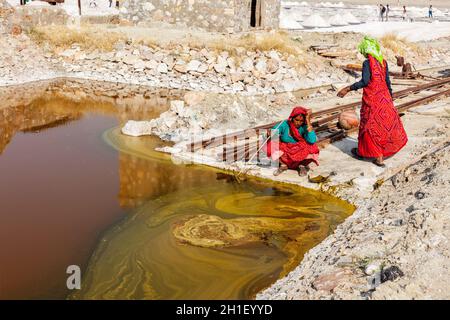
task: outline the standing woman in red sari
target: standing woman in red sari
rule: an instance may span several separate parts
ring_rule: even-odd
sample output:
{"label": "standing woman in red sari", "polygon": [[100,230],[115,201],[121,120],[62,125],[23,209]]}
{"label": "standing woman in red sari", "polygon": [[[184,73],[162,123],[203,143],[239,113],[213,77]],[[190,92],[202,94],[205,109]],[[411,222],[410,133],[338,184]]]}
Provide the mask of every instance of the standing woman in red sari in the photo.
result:
{"label": "standing woman in red sari", "polygon": [[342,89],[338,94],[339,97],[344,97],[348,92],[363,88],[363,94],[361,112],[361,119],[358,138],[358,148],[352,149],[352,154],[359,159],[366,158],[374,158],[373,163],[381,167],[385,167],[384,158],[394,155],[406,145],[408,139],[398,112],[393,103],[392,92],[388,66],[382,55],[379,43],[374,39],[369,37],[365,37],[359,46],[359,50],[367,59],[363,64],[363,69],[362,80],[348,87]]}

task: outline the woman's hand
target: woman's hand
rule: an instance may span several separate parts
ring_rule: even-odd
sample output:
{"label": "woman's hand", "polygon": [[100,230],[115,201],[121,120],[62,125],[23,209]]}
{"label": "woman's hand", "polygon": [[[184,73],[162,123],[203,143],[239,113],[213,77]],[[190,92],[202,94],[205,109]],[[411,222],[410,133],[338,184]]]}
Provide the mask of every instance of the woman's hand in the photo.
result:
{"label": "woman's hand", "polygon": [[306,123],[308,132],[309,132],[313,131],[313,127],[311,123],[311,119],[312,111],[311,109],[307,109],[307,113],[305,119],[306,119]]}
{"label": "woman's hand", "polygon": [[312,110],[311,109],[307,109],[306,120],[308,122],[310,122],[311,117],[312,113]]}
{"label": "woman's hand", "polygon": [[338,92],[337,96],[341,98],[345,97],[350,91],[351,91],[350,86],[346,86],[348,87],[345,87]]}

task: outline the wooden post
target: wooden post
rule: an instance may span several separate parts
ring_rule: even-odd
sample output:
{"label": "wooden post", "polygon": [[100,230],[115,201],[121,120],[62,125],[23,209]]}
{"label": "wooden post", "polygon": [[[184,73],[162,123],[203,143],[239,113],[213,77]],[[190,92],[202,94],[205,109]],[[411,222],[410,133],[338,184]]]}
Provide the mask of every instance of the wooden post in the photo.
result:
{"label": "wooden post", "polygon": [[78,0],[78,5],[79,13],[80,17],[82,15],[81,8],[81,0]]}
{"label": "wooden post", "polygon": [[222,156],[223,162],[225,162],[227,157],[226,139],[226,138],[225,134],[222,139],[223,139],[223,149]]}
{"label": "wooden post", "polygon": [[244,162],[248,162],[250,157],[250,152],[249,137],[245,137],[244,155]]}
{"label": "wooden post", "polygon": [[237,162],[238,157],[237,156],[238,151],[237,148],[237,136],[235,136],[233,137],[234,143],[234,162]]}
{"label": "wooden post", "polygon": [[260,163],[260,150],[259,152],[260,146],[260,130],[258,129],[256,129],[257,143],[257,148],[256,146],[257,154],[257,163]]}

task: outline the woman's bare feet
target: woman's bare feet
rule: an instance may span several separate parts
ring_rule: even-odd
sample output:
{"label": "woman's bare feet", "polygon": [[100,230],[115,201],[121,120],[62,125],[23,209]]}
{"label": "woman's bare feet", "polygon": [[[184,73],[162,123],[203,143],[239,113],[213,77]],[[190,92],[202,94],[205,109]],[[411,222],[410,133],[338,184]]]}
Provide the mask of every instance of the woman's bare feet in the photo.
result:
{"label": "woman's bare feet", "polygon": [[298,171],[298,175],[302,177],[307,175],[307,167],[303,166],[299,166],[297,170]]}
{"label": "woman's bare feet", "polygon": [[376,165],[380,167],[384,167],[383,168],[387,166],[384,164],[383,157],[379,157],[377,158],[372,162]]}
{"label": "woman's bare feet", "polygon": [[289,170],[288,169],[287,165],[282,164],[278,169],[274,171],[273,175],[276,176],[278,176],[285,171]]}
{"label": "woman's bare feet", "polygon": [[351,152],[354,157],[355,158],[359,160],[363,160],[364,158],[359,155],[358,150],[357,148],[353,148],[352,147]]}

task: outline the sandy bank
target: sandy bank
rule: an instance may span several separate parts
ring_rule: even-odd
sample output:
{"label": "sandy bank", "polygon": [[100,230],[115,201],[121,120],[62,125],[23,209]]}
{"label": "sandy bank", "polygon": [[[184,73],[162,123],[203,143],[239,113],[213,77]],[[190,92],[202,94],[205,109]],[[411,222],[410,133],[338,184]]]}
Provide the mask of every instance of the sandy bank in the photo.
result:
{"label": "sandy bank", "polygon": [[258,295],[257,299],[449,299],[450,278],[447,271],[450,266],[449,243],[450,232],[449,203],[450,173],[448,169],[450,156],[450,143],[446,143],[440,149],[399,173],[374,193],[371,200],[359,207],[352,217],[338,227],[335,233],[307,254],[299,267],[289,275]]}

